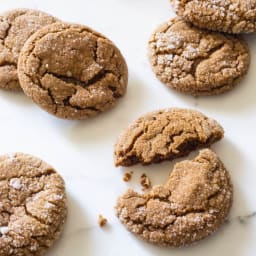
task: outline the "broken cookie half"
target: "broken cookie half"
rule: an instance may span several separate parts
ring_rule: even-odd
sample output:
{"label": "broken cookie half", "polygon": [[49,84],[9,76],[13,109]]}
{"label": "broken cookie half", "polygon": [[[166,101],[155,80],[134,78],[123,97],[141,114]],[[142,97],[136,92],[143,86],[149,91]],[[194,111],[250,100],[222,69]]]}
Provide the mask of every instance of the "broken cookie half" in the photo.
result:
{"label": "broken cookie half", "polygon": [[166,184],[161,186],[156,186],[149,192],[144,194],[140,194],[130,189],[122,196],[118,200],[116,206],[117,215],[121,222],[126,226],[128,230],[144,240],[155,244],[176,247],[188,245],[205,238],[217,230],[226,219],[232,204],[233,190],[229,174],[221,161],[214,152],[209,149],[203,149],[195,159],[180,162],[175,165]]}
{"label": "broken cookie half", "polygon": [[130,125],[119,137],[116,143],[114,152],[115,162],[115,166],[130,166],[139,163],[146,165],[148,164],[157,163],[166,160],[171,160],[175,158],[188,155],[192,151],[201,147],[206,147],[223,138],[224,132],[222,127],[214,120],[195,110],[174,108],[151,112],[139,118]]}

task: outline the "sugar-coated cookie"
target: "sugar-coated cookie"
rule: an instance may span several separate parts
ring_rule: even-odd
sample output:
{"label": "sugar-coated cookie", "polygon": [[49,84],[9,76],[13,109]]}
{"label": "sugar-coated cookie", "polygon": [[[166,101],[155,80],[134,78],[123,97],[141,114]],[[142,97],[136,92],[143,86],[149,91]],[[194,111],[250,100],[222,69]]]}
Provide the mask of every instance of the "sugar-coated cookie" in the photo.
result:
{"label": "sugar-coated cookie", "polygon": [[171,0],[171,4],[179,16],[199,27],[211,30],[232,33],[247,33],[256,32],[256,0]]}
{"label": "sugar-coated cookie", "polygon": [[224,134],[223,128],[214,120],[197,111],[189,109],[171,108],[172,109],[167,109],[151,112],[137,119],[118,137],[114,150],[115,166],[130,166],[139,163],[146,165],[153,163],[157,163],[166,160],[171,160],[175,158],[187,155],[192,151],[201,147],[206,147],[223,138]]}
{"label": "sugar-coated cookie", "polygon": [[52,246],[53,242],[59,238],[67,215],[67,207],[64,181],[61,177],[50,165],[35,157],[21,153],[5,155],[0,157],[0,242],[0,256],[7,256],[15,255],[24,256],[42,256]]}
{"label": "sugar-coated cookie", "polygon": [[203,30],[196,27],[186,22],[180,18],[176,17],[160,27],[154,32],[149,41],[149,57],[152,68],[159,80],[169,87],[181,92],[193,95],[213,95],[223,93],[230,90],[235,87],[248,70],[250,61],[250,55],[248,46],[245,40],[239,37],[226,35],[220,33]]}
{"label": "sugar-coated cookie", "polygon": [[102,35],[85,26],[72,24],[60,23],[55,23],[39,30],[32,36],[27,41],[21,52],[18,65],[18,73],[21,86],[25,93],[37,104],[42,108],[57,117],[69,119],[84,119],[98,114],[109,109],[115,105],[118,99],[124,95],[126,91],[128,76],[127,65],[121,53],[112,42]]}
{"label": "sugar-coated cookie", "polygon": [[178,247],[189,245],[207,237],[217,230],[226,219],[232,204],[233,190],[229,174],[220,160],[213,151],[204,148],[195,159],[180,162],[175,165],[166,184],[161,186],[156,186],[149,192],[144,194],[140,194],[130,189],[122,196],[118,200],[116,206],[117,216],[129,231],[146,241],[159,245]]}

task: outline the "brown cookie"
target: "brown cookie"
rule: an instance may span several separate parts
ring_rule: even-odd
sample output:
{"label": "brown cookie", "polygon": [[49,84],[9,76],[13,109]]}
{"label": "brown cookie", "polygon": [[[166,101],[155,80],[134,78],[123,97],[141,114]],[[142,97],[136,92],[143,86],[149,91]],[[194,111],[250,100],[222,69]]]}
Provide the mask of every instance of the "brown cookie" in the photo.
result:
{"label": "brown cookie", "polygon": [[60,236],[67,213],[65,189],[64,181],[54,169],[46,163],[35,157],[25,154],[17,153],[15,154],[0,156],[0,255],[3,256],[17,255],[22,256],[39,256],[44,255],[46,250],[51,247],[54,241]]}
{"label": "brown cookie", "polygon": [[18,67],[18,73],[21,85],[25,93],[37,104],[45,110],[54,115],[61,118],[74,119],[84,119],[95,115],[109,109],[115,105],[118,98],[122,97],[126,92],[128,71],[125,60],[115,45],[109,40],[102,35],[85,26],[72,24],[56,23],[37,31],[26,43],[20,55]]}
{"label": "brown cookie", "polygon": [[27,39],[36,31],[41,28],[45,26],[53,23],[57,21],[55,18],[43,12],[34,10],[24,9],[16,9],[5,13],[0,16],[0,88],[9,89],[20,89],[17,72],[17,64],[20,51]]}
{"label": "brown cookie", "polygon": [[143,239],[151,243],[168,246],[178,247],[188,245],[205,238],[217,230],[226,218],[232,205],[233,191],[229,175],[222,163],[218,158],[215,153],[208,149],[200,151],[199,156],[192,160],[188,160],[177,163],[172,171],[166,184],[162,186],[155,186],[150,192],[141,195],[129,189],[123,196],[118,199],[116,207],[118,217],[128,230]]}
{"label": "brown cookie", "polygon": [[199,27],[211,30],[232,33],[245,33],[256,32],[256,0],[224,0],[226,1],[218,0],[171,0],[172,5],[178,15],[183,17],[185,20],[190,22]]}
{"label": "brown cookie", "polygon": [[173,108],[169,109],[161,110],[149,113],[139,118],[130,125],[119,137],[115,145],[115,166],[130,166],[138,163],[145,164],[157,163],[166,160],[171,160],[175,158],[187,155],[193,150],[202,147],[206,147],[223,138],[224,132],[222,127],[214,120],[207,117],[198,111],[186,109]]}
{"label": "brown cookie", "polygon": [[149,43],[149,57],[153,70],[160,81],[172,88],[184,93],[195,95],[213,95],[222,93],[232,89],[248,71],[250,60],[250,55],[248,46],[245,40],[241,38],[208,31],[199,29],[179,18],[175,18],[158,28],[151,37]]}

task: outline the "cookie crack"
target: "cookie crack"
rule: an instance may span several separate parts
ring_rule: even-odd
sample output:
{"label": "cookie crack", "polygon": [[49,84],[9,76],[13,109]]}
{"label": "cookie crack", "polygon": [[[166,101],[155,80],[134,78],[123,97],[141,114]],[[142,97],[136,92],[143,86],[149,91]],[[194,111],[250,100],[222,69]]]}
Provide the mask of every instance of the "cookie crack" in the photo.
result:
{"label": "cookie crack", "polygon": [[[10,179],[8,179],[8,184],[12,178],[13,179],[27,178],[30,179],[39,178],[39,179],[43,177],[48,177],[55,174],[54,170],[53,169],[49,169],[49,170],[46,171],[48,172],[38,174],[33,176],[24,175],[24,174],[14,176],[10,177]],[[4,181],[6,180],[5,176],[4,178],[0,179],[0,181]]]}
{"label": "cookie crack", "polygon": [[4,38],[2,38],[3,46],[7,48],[11,53],[12,51],[13,50],[9,47],[8,46],[6,43],[6,39],[8,38],[10,30],[12,26],[12,23],[11,25],[8,21],[7,24],[8,22],[8,28],[6,29]]}
{"label": "cookie crack", "polygon": [[142,130],[135,136],[134,137],[128,148],[124,150],[124,151],[120,153],[120,156],[125,157],[125,154],[127,154],[132,151],[137,141],[144,133],[144,131]]}
{"label": "cookie crack", "polygon": [[[218,136],[215,136],[215,134],[210,134],[207,138],[203,141],[196,127],[195,126],[192,132],[196,135],[188,139],[184,139],[183,142],[179,144],[174,147],[174,139],[177,137],[184,138],[188,135],[193,134],[193,133],[182,130],[175,132],[177,133],[170,134],[168,142],[166,141],[165,147],[168,151],[167,154],[154,154],[154,156],[149,159],[151,163],[157,163],[163,160],[169,160],[189,154],[193,150],[197,148],[206,147],[218,140]],[[135,147],[136,142],[141,138],[141,136],[147,133],[147,130],[150,130],[150,126],[148,123],[142,130],[141,126],[141,131],[135,136],[129,146],[124,150],[118,153],[121,158],[122,164],[126,165],[135,164],[139,162],[141,157],[141,153],[133,152]],[[152,151],[152,142],[160,135],[164,134],[164,131],[169,129],[171,124],[173,120],[168,120],[169,122],[157,133],[153,135],[151,139],[147,140],[147,143],[149,143],[149,150]],[[201,128],[203,126],[202,121],[199,118],[198,122]],[[183,120],[191,123],[191,127],[194,126],[192,120],[188,121],[189,120]],[[147,164],[147,161],[143,160],[143,164]],[[204,121],[207,122],[206,118]]]}
{"label": "cookie crack", "polygon": [[89,86],[93,85],[98,82],[99,82],[104,79],[107,75],[108,74],[112,74],[111,72],[104,70],[102,70],[97,74],[86,82],[83,81],[76,78],[62,75],[58,74],[54,72],[49,72],[49,71],[44,74],[44,76],[47,75],[51,75],[66,83],[68,83],[76,86],[80,86],[84,88],[88,88]]}
{"label": "cookie crack", "polygon": [[49,223],[46,222],[42,219],[37,216],[33,215],[32,213],[28,211],[27,206],[25,203],[24,206],[23,205],[26,215],[34,219],[39,222],[39,223],[44,225],[49,226]]}
{"label": "cookie crack", "polygon": [[[147,231],[152,232],[160,229],[164,231],[169,228],[173,225],[180,219],[192,214],[206,214],[215,215],[210,213],[210,209],[200,208],[202,209],[196,209],[194,208],[185,210],[179,213],[177,210],[170,209],[170,216],[174,216],[176,218],[175,219],[165,225],[155,225],[151,223],[145,223],[146,217],[146,215],[141,215],[139,219],[134,219],[129,216],[122,216],[122,211],[126,209],[126,207],[123,207],[118,210],[117,215],[121,220],[124,224],[127,223],[131,222],[134,224],[131,226],[138,225],[143,226],[144,229],[147,229]],[[126,198],[125,199],[125,200],[134,198],[134,200],[138,199],[142,199],[146,200],[144,202],[139,204],[135,207],[136,211],[140,212],[140,208],[146,209],[144,211],[146,212],[147,207],[146,206],[149,200],[153,199],[163,203],[168,203],[170,206],[173,202],[169,199],[165,199],[161,197],[161,198],[157,196],[149,197],[151,196],[146,197],[134,196],[130,196]],[[207,197],[205,201],[206,202],[217,196],[222,192],[218,190],[218,191]],[[129,229],[129,224],[128,227]]]}
{"label": "cookie crack", "polygon": [[11,52],[13,51],[12,48],[8,47],[8,45],[6,43],[6,39],[8,38],[11,27],[12,29],[12,24],[17,18],[22,16],[26,14],[22,13],[20,15],[16,16],[15,17],[13,21],[12,19],[12,23],[8,22],[9,21],[5,20],[8,24],[9,25],[5,32],[5,34],[4,38],[0,38],[3,40],[3,45]]}
{"label": "cookie crack", "polygon": [[[145,228],[148,232],[152,232],[157,231],[160,229],[164,232],[172,226],[174,226],[178,220],[187,216],[191,214],[202,214],[209,213],[208,211],[201,209],[203,210],[192,210],[194,209],[187,211],[186,212],[181,214],[175,213],[172,212],[170,215],[175,217],[172,221],[164,225],[156,225],[149,223],[145,223],[146,216],[143,216],[143,219],[132,219],[130,216],[122,217],[121,221],[124,223],[131,223],[130,222],[134,225],[132,226],[137,225],[142,226],[144,230],[142,232],[146,231],[145,230]],[[129,230],[129,225],[128,228]]]}
{"label": "cookie crack", "polygon": [[217,46],[212,48],[211,50],[207,52],[207,56],[203,57],[200,57],[193,60],[194,63],[192,64],[191,71],[191,75],[198,81],[196,76],[196,72],[199,65],[205,60],[210,59],[212,55],[221,49],[222,49],[225,44],[225,42],[222,42],[221,44]]}
{"label": "cookie crack", "polygon": [[[51,75],[64,82],[75,86],[74,89],[76,89],[76,90],[73,94],[69,95],[62,101],[64,106],[70,106],[75,108],[79,110],[86,110],[86,109],[99,112],[101,110],[95,107],[80,107],[70,103],[70,100],[75,93],[76,95],[77,91],[76,86],[78,86],[82,87],[86,89],[104,80],[107,76],[109,74],[116,75],[111,72],[112,71],[102,70],[97,74],[86,82],[84,82],[80,80],[73,77],[64,76],[56,73],[54,72],[47,72],[43,75]],[[53,101],[57,106],[61,104],[56,103],[54,96],[51,91],[51,88],[46,88],[43,86],[40,78],[37,79],[38,83],[34,80],[35,83],[40,86],[43,90],[47,90],[49,95]],[[116,87],[111,85],[106,86],[112,93],[115,98],[117,98],[121,96],[116,91]],[[109,100],[106,104],[110,102],[112,100]]]}
{"label": "cookie crack", "polygon": [[9,61],[3,61],[0,65],[0,67],[7,66],[13,67],[17,68],[17,63],[16,63]]}

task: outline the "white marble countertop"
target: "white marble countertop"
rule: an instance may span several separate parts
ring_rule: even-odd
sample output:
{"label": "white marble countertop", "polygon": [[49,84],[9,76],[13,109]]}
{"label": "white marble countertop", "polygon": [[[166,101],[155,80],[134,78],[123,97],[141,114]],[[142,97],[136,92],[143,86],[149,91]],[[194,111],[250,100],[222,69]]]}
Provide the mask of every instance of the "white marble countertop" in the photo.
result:
{"label": "white marble countertop", "polygon": [[[154,76],[147,59],[147,40],[155,27],[174,16],[167,0],[74,0],[70,1],[56,0],[0,0],[0,11],[18,7],[36,8],[50,13],[64,20],[89,25],[111,38],[119,47],[127,60],[130,72],[128,92],[115,109],[87,121],[68,121],[60,120],[42,111],[21,93],[0,92],[0,118],[1,122],[0,145],[0,153],[20,151],[36,155],[53,165],[62,175],[66,182],[69,204],[69,216],[62,238],[46,256],[149,256],[153,255],[200,256],[228,255],[233,256],[254,256],[256,249],[256,210],[256,158],[255,154],[256,136],[256,35],[247,36],[252,53],[252,61],[249,74],[237,88],[230,92],[221,96],[196,98],[179,94],[163,86]],[[212,146],[231,173],[235,189],[234,202],[229,221],[216,235],[191,247],[181,249],[159,248],[141,241],[126,231],[115,216],[113,206],[118,195],[122,194],[128,186],[139,189],[139,178],[142,172],[146,172],[154,184],[164,183],[173,165],[169,162],[147,167],[137,166],[129,169],[135,172],[131,183],[122,182],[123,172],[128,169],[115,168],[113,164],[113,145],[118,134],[135,118],[148,111],[173,106],[195,108],[216,119],[222,124],[226,132],[224,140]],[[108,218],[109,223],[104,229],[98,228],[97,219],[99,212]]]}

